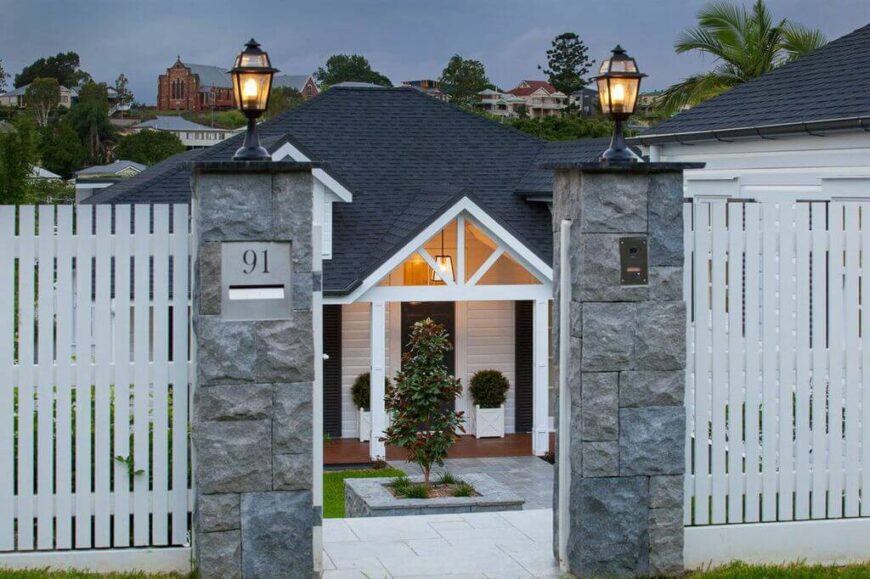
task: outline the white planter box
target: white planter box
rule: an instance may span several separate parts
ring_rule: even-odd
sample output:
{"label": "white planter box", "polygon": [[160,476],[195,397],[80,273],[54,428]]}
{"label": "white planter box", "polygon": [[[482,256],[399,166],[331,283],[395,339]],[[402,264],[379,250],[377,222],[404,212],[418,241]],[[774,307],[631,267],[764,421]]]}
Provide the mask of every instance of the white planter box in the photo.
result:
{"label": "white planter box", "polygon": [[370,440],[371,430],[371,412],[359,408],[358,424],[359,426],[359,442],[366,442]]}
{"label": "white planter box", "polygon": [[505,434],[504,405],[497,408],[482,408],[478,405],[475,405],[475,437],[479,439],[485,437],[504,437]]}

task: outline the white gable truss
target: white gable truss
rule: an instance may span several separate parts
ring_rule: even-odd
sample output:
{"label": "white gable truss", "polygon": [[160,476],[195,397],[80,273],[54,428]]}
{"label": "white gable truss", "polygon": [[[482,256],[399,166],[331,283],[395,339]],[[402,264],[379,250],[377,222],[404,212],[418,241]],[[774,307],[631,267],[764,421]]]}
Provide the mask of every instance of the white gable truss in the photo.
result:
{"label": "white gable truss", "polygon": [[[324,303],[343,304],[358,302],[527,300],[548,300],[552,298],[553,269],[468,197],[463,197],[434,220],[402,248],[385,261],[353,291],[345,296],[324,297]],[[432,286],[387,286],[379,285],[392,271],[415,253],[421,256],[444,283]],[[429,240],[454,220],[457,222],[457,263],[455,279],[440,276],[434,257],[423,247]],[[487,285],[481,282],[487,272],[504,253],[511,257],[540,282],[535,284],[497,285]],[[465,223],[467,219],[498,245],[476,272],[466,272],[465,253]]]}

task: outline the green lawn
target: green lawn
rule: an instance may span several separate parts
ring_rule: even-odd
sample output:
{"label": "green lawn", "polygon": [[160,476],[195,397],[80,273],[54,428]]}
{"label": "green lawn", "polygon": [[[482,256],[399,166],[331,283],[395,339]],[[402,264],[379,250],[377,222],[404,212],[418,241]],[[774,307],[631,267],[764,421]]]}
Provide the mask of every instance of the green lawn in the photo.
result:
{"label": "green lawn", "polygon": [[362,478],[397,477],[404,473],[398,469],[388,468],[377,469],[336,471],[328,471],[323,474],[323,518],[341,518],[345,516],[345,505],[344,480],[348,478]]}
{"label": "green lawn", "polygon": [[[799,565],[777,566],[755,566],[742,563],[734,563],[710,571],[690,573],[690,577],[696,577],[706,579],[825,579],[829,578],[846,579],[870,578],[870,564],[833,567]],[[51,572],[39,570],[23,571],[8,571],[0,569],[0,579],[195,579],[196,573],[190,575],[130,573],[101,575],[96,573],[78,572]],[[350,471],[329,473],[325,475],[347,475],[342,477],[336,476],[330,478],[334,481],[341,481],[345,478],[373,477],[377,473],[394,476],[386,473],[400,472],[393,469],[383,469],[378,471]],[[340,507],[343,511],[343,497]]]}
{"label": "green lawn", "polygon": [[701,577],[705,579],[776,579],[781,578],[796,579],[813,579],[836,578],[849,579],[870,578],[870,563],[837,567],[829,567],[817,565],[807,565],[797,564],[781,566],[769,565],[751,565],[738,562],[708,571],[692,573],[691,577]]}

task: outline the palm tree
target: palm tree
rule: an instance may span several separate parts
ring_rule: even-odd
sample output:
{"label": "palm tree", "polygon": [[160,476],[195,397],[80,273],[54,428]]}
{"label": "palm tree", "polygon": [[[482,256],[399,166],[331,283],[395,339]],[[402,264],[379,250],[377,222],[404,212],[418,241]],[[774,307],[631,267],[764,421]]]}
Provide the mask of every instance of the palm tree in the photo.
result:
{"label": "palm tree", "polygon": [[659,100],[659,105],[666,111],[672,113],[685,107],[694,105],[751,79],[767,73],[781,65],[806,54],[824,45],[827,41],[821,32],[784,19],[775,24],[763,0],[757,0],[750,10],[724,2],[716,2],[701,9],[698,15],[698,26],[682,32],[675,45],[676,53],[696,51],[712,55],[717,64],[712,71],[690,76],[665,90]]}

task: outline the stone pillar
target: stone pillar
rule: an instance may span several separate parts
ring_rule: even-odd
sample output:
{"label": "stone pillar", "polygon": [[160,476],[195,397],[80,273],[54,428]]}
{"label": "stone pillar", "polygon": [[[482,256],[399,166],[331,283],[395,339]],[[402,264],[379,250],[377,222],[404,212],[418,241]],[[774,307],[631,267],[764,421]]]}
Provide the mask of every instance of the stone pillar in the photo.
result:
{"label": "stone pillar", "polygon": [[[197,567],[202,578],[263,577],[310,577],[314,571],[313,526],[321,524],[313,506],[312,403],[314,364],[312,292],[319,279],[312,269],[312,181],[310,164],[279,162],[208,162],[194,164],[192,212],[196,237],[193,304],[194,334],[193,345],[198,374],[192,410],[192,438],[195,451],[194,473],[196,489],[193,536]],[[222,251],[226,242],[289,242],[290,305],[278,319],[224,319],[222,300]]]}
{"label": "stone pillar", "polygon": [[[563,220],[570,220],[570,303],[567,360],[559,362],[561,371],[567,372],[565,387],[570,400],[570,424],[558,427],[570,429],[570,447],[559,464],[570,465],[566,569],[577,576],[621,576],[676,575],[683,571],[683,488],[685,432],[684,387],[686,310],[682,294],[683,237],[682,212],[682,171],[685,165],[643,163],[626,168],[593,164],[559,164],[548,167],[555,170],[554,205],[555,279],[560,279],[560,231]],[[623,285],[620,273],[620,238],[645,238],[648,249],[649,278],[646,285]],[[557,295],[553,335],[558,350],[560,312]],[[559,496],[557,475],[555,497]]]}

